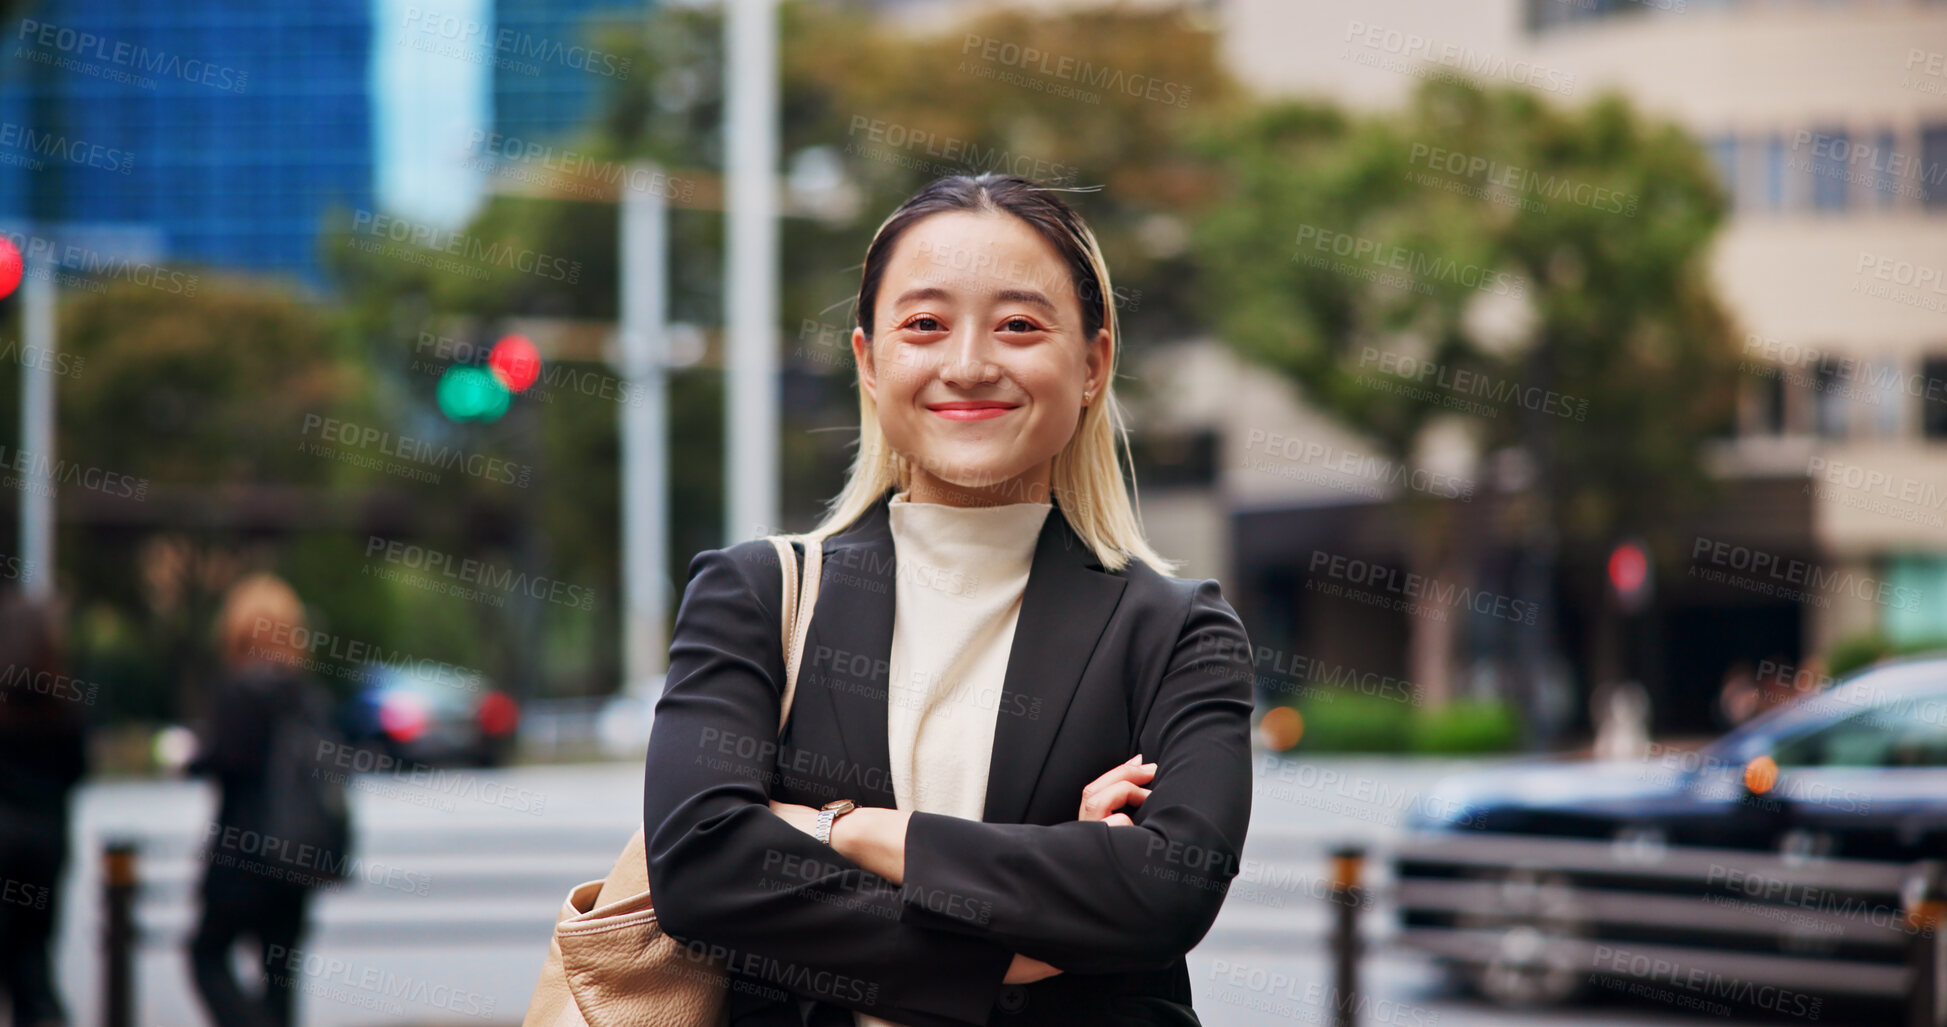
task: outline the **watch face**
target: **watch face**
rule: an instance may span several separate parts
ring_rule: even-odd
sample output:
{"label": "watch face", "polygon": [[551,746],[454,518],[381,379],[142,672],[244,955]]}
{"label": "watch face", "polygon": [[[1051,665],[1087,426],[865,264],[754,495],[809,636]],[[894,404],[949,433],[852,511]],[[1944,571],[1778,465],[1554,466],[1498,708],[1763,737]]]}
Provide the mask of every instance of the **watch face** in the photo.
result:
{"label": "watch face", "polygon": [[823,810],[832,811],[841,813],[851,811],[855,806],[853,800],[845,799],[830,801],[822,807]]}

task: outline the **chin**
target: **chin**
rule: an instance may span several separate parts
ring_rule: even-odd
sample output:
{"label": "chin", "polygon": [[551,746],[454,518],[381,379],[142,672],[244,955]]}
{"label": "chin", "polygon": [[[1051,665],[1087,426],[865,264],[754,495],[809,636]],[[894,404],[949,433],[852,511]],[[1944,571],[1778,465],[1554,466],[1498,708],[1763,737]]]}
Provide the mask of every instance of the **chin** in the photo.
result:
{"label": "chin", "polygon": [[1005,462],[988,459],[955,458],[952,454],[941,454],[942,458],[923,464],[937,479],[947,484],[964,489],[988,488],[1002,484],[1022,473],[1024,469],[1014,469]]}

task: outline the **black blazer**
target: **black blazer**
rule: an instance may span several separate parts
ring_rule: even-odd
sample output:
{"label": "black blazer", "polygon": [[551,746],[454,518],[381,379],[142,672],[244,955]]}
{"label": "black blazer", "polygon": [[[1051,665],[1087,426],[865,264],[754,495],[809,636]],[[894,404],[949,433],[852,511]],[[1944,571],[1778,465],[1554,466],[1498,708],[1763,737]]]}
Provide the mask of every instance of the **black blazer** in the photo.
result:
{"label": "black blazer", "polygon": [[[823,548],[824,569],[786,735],[775,736],[784,677],[777,552],[762,538],[696,554],[677,616],[665,689],[655,709],[643,797],[649,880],[662,925],[697,956],[721,958],[731,968],[733,1025],[851,1025],[851,1009],[915,1027],[973,1024],[1192,1023],[1186,954],[1209,930],[1237,868],[1250,810],[1251,659],[1246,630],[1214,581],[1168,578],[1138,561],[1107,573],[1055,504],[1038,537],[1000,696],[983,822],[917,811],[908,822],[904,887],[892,885],[769,812],[767,799],[817,806],[838,797],[895,809],[888,758],[888,683],[895,587],[927,587],[918,576],[898,578],[886,511],[891,492]],[[1159,766],[1132,828],[1076,820],[1082,787],[1138,752]],[[1015,952],[1046,961],[1065,972],[1028,986],[1001,983]]]}

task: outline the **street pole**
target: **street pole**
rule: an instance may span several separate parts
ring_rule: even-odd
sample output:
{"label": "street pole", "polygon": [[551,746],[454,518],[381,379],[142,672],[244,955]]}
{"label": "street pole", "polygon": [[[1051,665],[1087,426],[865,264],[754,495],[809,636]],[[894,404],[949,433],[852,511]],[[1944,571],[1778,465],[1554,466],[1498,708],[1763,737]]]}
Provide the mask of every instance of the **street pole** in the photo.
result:
{"label": "street pole", "polygon": [[58,341],[56,337],[54,266],[36,261],[27,265],[23,290],[23,350],[41,354],[35,361],[21,360],[20,448],[26,455],[25,487],[20,494],[19,523],[20,555],[29,569],[22,582],[25,594],[34,601],[50,600],[54,592],[55,520],[56,399],[54,370]]}
{"label": "street pole", "polygon": [[725,357],[726,475],[727,493],[725,544],[779,529],[779,388],[777,343],[779,262],[777,176],[778,148],[778,86],[775,0],[724,0],[727,76]]}
{"label": "street pole", "polygon": [[[666,670],[665,599],[664,579],[667,562],[668,499],[666,386],[667,320],[667,209],[660,190],[624,188],[620,206],[621,372],[627,384],[627,398],[620,408],[621,532],[623,575],[624,692],[648,696],[652,681]],[[658,182],[657,168],[641,163],[631,168],[628,181]]]}

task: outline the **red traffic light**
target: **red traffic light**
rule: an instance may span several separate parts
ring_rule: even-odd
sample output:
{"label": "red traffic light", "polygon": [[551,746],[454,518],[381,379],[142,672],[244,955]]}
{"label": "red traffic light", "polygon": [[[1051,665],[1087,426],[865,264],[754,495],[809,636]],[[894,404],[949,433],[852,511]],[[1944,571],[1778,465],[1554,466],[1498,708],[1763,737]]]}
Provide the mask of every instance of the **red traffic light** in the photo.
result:
{"label": "red traffic light", "polygon": [[1648,596],[1651,573],[1651,567],[1646,549],[1642,544],[1633,541],[1619,544],[1613,549],[1608,559],[1607,570],[1609,582],[1624,607],[1633,611],[1643,605]]}
{"label": "red traffic light", "polygon": [[0,300],[11,294],[21,281],[25,270],[22,256],[16,246],[4,236],[0,236]]}
{"label": "red traffic light", "polygon": [[514,334],[503,337],[495,344],[489,354],[488,365],[495,378],[507,391],[517,393],[525,390],[538,378],[540,370],[540,357],[534,344],[524,336]]}

